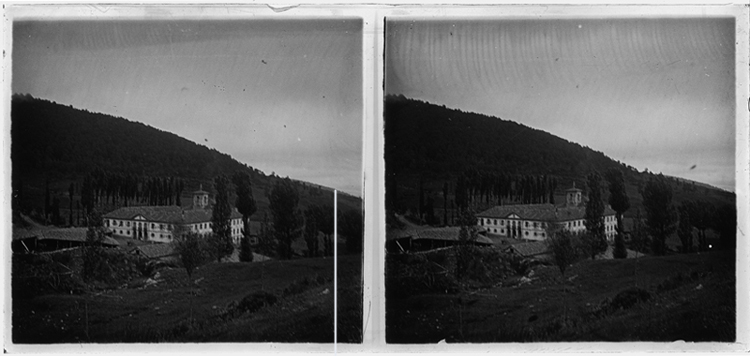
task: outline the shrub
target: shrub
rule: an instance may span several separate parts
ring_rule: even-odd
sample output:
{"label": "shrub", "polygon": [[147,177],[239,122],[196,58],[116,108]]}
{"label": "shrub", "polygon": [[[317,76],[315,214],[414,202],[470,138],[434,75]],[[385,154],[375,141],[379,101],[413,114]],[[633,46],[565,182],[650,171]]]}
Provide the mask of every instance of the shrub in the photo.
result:
{"label": "shrub", "polygon": [[[456,291],[458,285],[454,276],[450,271],[451,267],[448,262],[449,256],[432,256],[432,259],[446,261],[444,265],[429,260],[425,254],[405,254],[401,255],[391,254],[386,255],[386,269],[387,281],[386,292],[391,297],[399,297],[428,292],[438,292],[443,293]],[[434,252],[437,254],[447,254],[446,250]]]}
{"label": "shrub", "polygon": [[276,296],[268,292],[264,291],[258,291],[244,297],[238,304],[236,308],[238,310],[241,312],[248,312],[252,313],[260,309],[265,306],[269,306],[275,304],[277,300]]}
{"label": "shrub", "polygon": [[602,315],[609,314],[621,310],[628,309],[640,302],[649,300],[651,298],[651,294],[647,291],[641,288],[633,287],[620,292],[612,299],[607,298],[600,303],[598,309],[594,314]]}
{"label": "shrub", "polygon": [[509,263],[510,267],[514,270],[517,275],[526,275],[529,271],[531,267],[529,260],[513,254],[508,254],[506,257]]}
{"label": "shrub", "polygon": [[623,291],[617,294],[610,304],[610,308],[614,310],[623,309],[627,309],[640,302],[649,300],[651,296],[649,292],[643,289],[634,287]]}

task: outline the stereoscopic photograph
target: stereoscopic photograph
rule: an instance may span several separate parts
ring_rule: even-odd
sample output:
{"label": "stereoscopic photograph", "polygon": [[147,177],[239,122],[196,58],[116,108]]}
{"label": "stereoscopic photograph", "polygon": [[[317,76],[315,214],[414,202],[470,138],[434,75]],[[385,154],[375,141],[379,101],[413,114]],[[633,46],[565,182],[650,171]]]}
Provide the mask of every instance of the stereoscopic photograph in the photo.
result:
{"label": "stereoscopic photograph", "polygon": [[551,16],[517,18],[385,18],[385,86],[384,121],[386,241],[385,302],[386,342],[399,344],[520,342],[641,341],[734,342],[737,336],[735,255],[737,216],[735,188],[735,42],[735,17],[665,16],[555,18]]}
{"label": "stereoscopic photograph", "polygon": [[362,241],[363,237],[362,108],[362,20],[358,18],[293,17],[212,19],[86,17],[86,11],[69,18],[15,17],[12,24],[10,138],[12,201],[12,260],[9,308],[13,344],[240,342],[329,343],[362,343]]}

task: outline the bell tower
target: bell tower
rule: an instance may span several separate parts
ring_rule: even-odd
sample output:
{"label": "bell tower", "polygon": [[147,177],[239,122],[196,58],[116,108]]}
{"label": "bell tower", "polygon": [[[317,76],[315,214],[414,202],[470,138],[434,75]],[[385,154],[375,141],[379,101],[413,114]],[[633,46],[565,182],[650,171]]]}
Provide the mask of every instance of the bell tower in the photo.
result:
{"label": "bell tower", "polygon": [[572,188],[566,190],[566,206],[568,207],[577,206],[581,204],[582,198],[582,190],[575,187],[575,181]]}
{"label": "bell tower", "polygon": [[208,192],[207,192],[202,189],[202,185],[201,183],[199,190],[193,192],[193,208],[200,209],[205,209],[208,205]]}

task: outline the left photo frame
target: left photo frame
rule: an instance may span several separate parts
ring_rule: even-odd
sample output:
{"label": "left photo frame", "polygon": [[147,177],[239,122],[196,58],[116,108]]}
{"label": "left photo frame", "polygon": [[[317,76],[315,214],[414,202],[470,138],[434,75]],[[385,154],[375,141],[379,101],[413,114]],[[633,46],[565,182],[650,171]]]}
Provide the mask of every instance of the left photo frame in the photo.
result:
{"label": "left photo frame", "polygon": [[6,36],[10,67],[6,67],[6,131],[11,209],[6,212],[13,247],[6,252],[6,342],[16,345],[130,343],[318,343],[321,350],[330,350],[330,343],[361,343],[363,339],[362,277],[364,228],[363,147],[363,19],[321,10],[279,15],[267,7],[246,9],[115,7],[91,16],[91,7],[58,6],[11,6]]}

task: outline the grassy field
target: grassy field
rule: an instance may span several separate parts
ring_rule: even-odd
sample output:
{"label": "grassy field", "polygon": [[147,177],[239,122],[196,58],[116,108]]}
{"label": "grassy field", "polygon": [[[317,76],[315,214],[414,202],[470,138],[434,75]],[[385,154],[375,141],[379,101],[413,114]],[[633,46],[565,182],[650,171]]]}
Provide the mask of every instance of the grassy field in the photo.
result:
{"label": "grassy field", "polygon": [[736,317],[734,254],[729,252],[712,252],[701,254],[679,255],[622,260],[587,260],[578,263],[568,270],[563,279],[555,266],[535,266],[524,283],[500,284],[490,288],[458,291],[415,293],[411,295],[386,298],[386,340],[390,343],[436,343],[441,340],[449,342],[525,342],[550,341],[734,341]]}
{"label": "grassy field", "polygon": [[[116,288],[95,291],[65,290],[64,286],[29,288],[24,264],[14,257],[12,335],[13,343],[59,343],[182,342],[333,342],[333,258],[305,259],[251,263],[212,263],[201,267],[193,273],[194,284],[190,282],[184,269],[162,268],[152,285],[143,277]],[[361,342],[362,323],[361,260],[357,254],[339,257],[339,321],[338,338],[340,342]]]}

